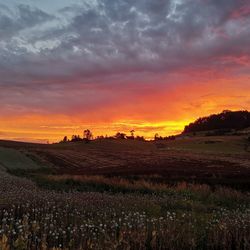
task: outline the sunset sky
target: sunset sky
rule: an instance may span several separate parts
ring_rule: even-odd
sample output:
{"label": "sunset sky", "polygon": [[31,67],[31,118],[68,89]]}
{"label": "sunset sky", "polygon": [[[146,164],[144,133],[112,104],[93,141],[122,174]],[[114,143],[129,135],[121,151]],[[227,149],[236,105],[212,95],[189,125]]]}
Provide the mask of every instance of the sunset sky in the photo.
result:
{"label": "sunset sky", "polygon": [[0,0],[0,139],[46,142],[54,142],[62,139],[63,135],[82,134],[83,129],[90,128],[95,135],[113,135],[117,131],[129,133],[132,128],[138,134],[150,139],[156,132],[163,136],[181,132],[184,126],[198,117],[227,110],[250,109],[250,0],[70,0]]}

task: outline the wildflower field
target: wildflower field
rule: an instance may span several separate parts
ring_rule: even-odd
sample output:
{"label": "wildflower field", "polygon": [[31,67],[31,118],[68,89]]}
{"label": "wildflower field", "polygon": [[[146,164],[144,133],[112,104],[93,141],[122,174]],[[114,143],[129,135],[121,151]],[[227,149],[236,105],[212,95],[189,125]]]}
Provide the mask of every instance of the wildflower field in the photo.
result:
{"label": "wildflower field", "polygon": [[[106,167],[110,161],[116,151],[111,152],[109,157],[104,158],[102,150],[94,149],[92,144],[88,150],[80,148],[76,149],[72,145],[72,173],[69,175],[70,162],[65,163],[60,170],[60,162],[55,156],[60,154],[64,163],[69,157],[69,148],[58,149],[54,146],[26,146],[17,144],[11,148],[21,153],[41,167],[30,168],[10,169],[6,168],[6,164],[2,164],[0,170],[0,250],[23,249],[133,249],[236,249],[250,249],[250,196],[247,187],[248,155],[239,155],[237,166],[237,158],[232,155],[221,155],[213,161],[213,155],[207,154],[208,161],[198,176],[197,163],[203,167],[201,158],[188,152],[181,154],[177,151],[175,155],[171,152],[172,165],[176,156],[176,165],[180,164],[180,154],[189,162],[193,159],[195,172],[197,176],[205,177],[205,169],[219,169],[228,161],[229,170],[215,172],[218,176],[217,180],[235,177],[234,181],[240,180],[239,175],[245,178],[244,189],[221,185],[205,183],[211,177],[201,179],[200,183],[186,180],[189,176],[190,164],[185,172],[185,161],[183,167],[183,172],[188,175],[184,180],[179,179],[174,183],[170,175],[171,183],[167,183],[167,174],[171,174],[169,168],[166,173],[162,165],[163,175],[159,172],[160,167],[154,168],[158,171],[154,174],[151,169],[147,174],[123,172],[121,167],[118,163],[126,160],[131,163],[137,159],[131,159],[134,151],[149,155],[145,149],[130,149],[126,146],[127,159],[124,155],[117,157],[116,162],[119,172],[107,174],[98,164],[106,162]],[[158,160],[155,164],[160,166],[168,156],[164,155],[164,151],[150,144],[148,150],[156,150],[151,162]],[[92,168],[87,173],[87,162],[89,165],[93,156],[93,165],[98,169],[96,174]],[[76,160],[83,161],[77,168]],[[84,163],[83,159],[88,153],[89,157]],[[178,167],[175,174],[182,171]],[[83,156],[79,157],[81,150]],[[78,170],[80,165],[82,173]]]}

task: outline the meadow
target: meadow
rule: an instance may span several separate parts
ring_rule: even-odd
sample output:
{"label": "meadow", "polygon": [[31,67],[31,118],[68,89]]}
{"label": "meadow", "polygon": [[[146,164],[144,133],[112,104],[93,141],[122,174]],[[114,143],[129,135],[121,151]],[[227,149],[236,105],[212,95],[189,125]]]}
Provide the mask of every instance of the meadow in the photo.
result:
{"label": "meadow", "polygon": [[81,142],[49,145],[34,144],[0,141],[0,249],[104,249],[250,249],[250,199],[249,188],[250,178],[248,142],[244,136],[220,137],[207,137],[197,136],[192,138],[183,138],[169,142],[145,142],[114,140],[99,140],[86,144]]}

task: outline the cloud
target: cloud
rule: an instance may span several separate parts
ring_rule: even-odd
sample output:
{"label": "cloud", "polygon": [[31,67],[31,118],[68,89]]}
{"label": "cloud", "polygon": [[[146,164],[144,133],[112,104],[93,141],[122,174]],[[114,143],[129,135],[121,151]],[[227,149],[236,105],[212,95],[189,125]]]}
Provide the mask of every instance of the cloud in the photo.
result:
{"label": "cloud", "polygon": [[134,1],[130,0],[97,0],[71,4],[63,2],[61,8],[50,13],[36,5],[17,5],[13,7],[1,4],[0,21],[0,106],[5,107],[3,112],[18,110],[24,112],[69,112],[76,107],[83,105],[93,110],[97,107],[116,103],[123,95],[126,88],[131,89],[132,83],[137,93],[130,93],[130,98],[124,98],[134,101],[145,93],[145,85],[149,84],[154,88],[176,85],[175,75],[179,75],[184,79],[183,83],[193,75],[198,82],[203,78],[203,74],[216,75],[226,71],[228,77],[249,73],[250,59],[250,29],[249,2],[242,0],[205,0],[159,0],[155,1],[147,0]]}
{"label": "cloud", "polygon": [[43,11],[36,8],[33,8],[27,5],[19,5],[13,10],[2,4],[1,3],[0,22],[0,30],[1,42],[6,41],[7,41],[15,36],[17,37],[19,36],[21,31],[32,28],[37,25],[41,24],[50,20],[54,17],[48,14]]}

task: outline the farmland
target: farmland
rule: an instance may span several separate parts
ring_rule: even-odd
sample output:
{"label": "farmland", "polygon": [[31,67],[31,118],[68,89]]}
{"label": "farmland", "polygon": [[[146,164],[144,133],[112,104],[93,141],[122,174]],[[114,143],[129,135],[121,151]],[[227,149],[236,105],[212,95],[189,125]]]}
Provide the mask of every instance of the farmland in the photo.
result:
{"label": "farmland", "polygon": [[[123,140],[97,140],[88,144],[81,142],[56,144],[50,145],[28,144],[9,142],[1,142],[9,148],[4,150],[15,150],[15,155],[21,154],[26,161],[23,165],[29,169],[28,173],[36,172],[44,168],[54,175],[77,176],[94,176],[115,177],[129,179],[146,179],[151,181],[167,183],[169,184],[183,181],[202,184],[216,185],[219,184],[247,190],[250,179],[250,170],[249,166],[250,158],[250,154],[248,151],[248,142],[245,137],[231,136],[224,137],[206,137],[182,138],[175,141],[146,142]],[[15,167],[14,159],[13,157],[10,170],[23,169],[19,166]]]}
{"label": "farmland", "polygon": [[47,145],[0,141],[0,249],[250,249],[250,199],[249,195],[250,171],[250,156],[248,150],[248,142],[245,136],[222,136],[214,137],[194,136],[173,141],[146,142],[123,140],[96,140],[89,143],[78,142]]}

